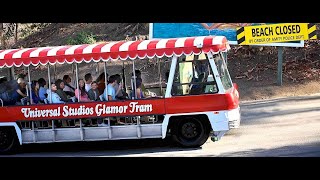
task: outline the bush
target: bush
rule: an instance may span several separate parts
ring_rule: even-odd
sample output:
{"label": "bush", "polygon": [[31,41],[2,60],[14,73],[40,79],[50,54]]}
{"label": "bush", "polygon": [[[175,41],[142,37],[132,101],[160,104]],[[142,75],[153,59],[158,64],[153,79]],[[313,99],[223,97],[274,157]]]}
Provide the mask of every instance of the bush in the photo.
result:
{"label": "bush", "polygon": [[67,44],[71,45],[86,44],[91,44],[96,43],[96,41],[95,36],[91,33],[85,32],[81,32],[77,34],[75,38],[69,37],[67,40]]}

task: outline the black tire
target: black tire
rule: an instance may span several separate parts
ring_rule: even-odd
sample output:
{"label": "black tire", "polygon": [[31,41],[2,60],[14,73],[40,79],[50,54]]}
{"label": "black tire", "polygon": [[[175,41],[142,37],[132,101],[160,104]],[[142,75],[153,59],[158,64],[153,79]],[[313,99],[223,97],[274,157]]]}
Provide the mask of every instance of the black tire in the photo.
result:
{"label": "black tire", "polygon": [[14,153],[17,149],[18,145],[16,134],[16,133],[13,127],[0,127],[0,154],[10,154]]}
{"label": "black tire", "polygon": [[208,124],[205,120],[200,120],[196,118],[192,117],[187,117],[184,119],[175,119],[176,122],[175,122],[172,133],[173,140],[179,145],[183,147],[193,148],[202,146],[208,139],[210,131]]}

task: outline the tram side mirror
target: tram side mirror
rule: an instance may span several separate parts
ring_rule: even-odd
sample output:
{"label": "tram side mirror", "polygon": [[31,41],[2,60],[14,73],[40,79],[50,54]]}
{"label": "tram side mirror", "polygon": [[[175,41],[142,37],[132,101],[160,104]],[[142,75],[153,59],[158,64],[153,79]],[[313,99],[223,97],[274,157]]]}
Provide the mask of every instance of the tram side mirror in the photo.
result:
{"label": "tram side mirror", "polygon": [[233,83],[233,85],[237,90],[238,92],[239,90],[239,88],[237,83]]}

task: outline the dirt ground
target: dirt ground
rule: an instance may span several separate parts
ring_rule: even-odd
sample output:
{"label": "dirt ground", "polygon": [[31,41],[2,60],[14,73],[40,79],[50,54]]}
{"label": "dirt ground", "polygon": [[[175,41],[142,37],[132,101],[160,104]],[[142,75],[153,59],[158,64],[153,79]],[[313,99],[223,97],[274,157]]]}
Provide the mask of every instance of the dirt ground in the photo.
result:
{"label": "dirt ground", "polygon": [[[320,93],[320,41],[316,40],[311,42],[307,42],[304,48],[294,48],[284,47],[283,74],[283,86],[277,86],[277,49],[274,47],[255,47],[233,46],[228,55],[228,68],[233,81],[239,85],[240,94],[241,100],[255,100],[273,98],[277,97],[305,95],[317,93]],[[17,43],[14,47],[30,47],[49,46],[64,45],[68,36],[73,36],[78,32],[85,30],[96,35],[98,41],[117,41],[119,40],[140,38],[144,39],[148,38],[148,27],[142,23],[137,26],[131,23],[81,23],[77,24],[65,23],[59,23],[51,26],[36,34],[32,35]],[[158,65],[156,62],[141,61],[136,63],[136,67],[142,71],[142,77],[148,86],[159,82]],[[79,64],[80,78],[89,72],[93,75],[94,79],[103,71],[103,64],[92,63],[88,64]],[[56,65],[57,72],[56,75],[52,74],[52,79],[62,78],[64,74],[72,75],[72,69],[71,65]],[[47,78],[47,69],[43,67],[32,68],[32,79],[37,79],[41,77]],[[108,62],[108,74],[122,73],[122,63]],[[165,71],[169,69],[169,62],[161,62],[160,67],[167,69],[161,72],[163,79]],[[126,67],[126,78],[129,79],[133,68],[128,64]],[[0,76],[6,75],[5,69],[0,69]],[[50,67],[52,72],[54,67]]]}
{"label": "dirt ground", "polygon": [[228,56],[228,63],[229,71],[234,82],[238,84],[240,89],[241,100],[251,100],[266,99],[270,98],[292,96],[307,95],[316,93],[320,93],[320,54],[318,41],[306,43],[306,47],[300,48],[284,47],[283,66],[283,86],[277,86],[277,66],[278,64],[277,59],[278,53],[276,47],[265,47],[262,49],[259,47],[249,50],[245,48],[236,49],[240,47],[233,47]]}

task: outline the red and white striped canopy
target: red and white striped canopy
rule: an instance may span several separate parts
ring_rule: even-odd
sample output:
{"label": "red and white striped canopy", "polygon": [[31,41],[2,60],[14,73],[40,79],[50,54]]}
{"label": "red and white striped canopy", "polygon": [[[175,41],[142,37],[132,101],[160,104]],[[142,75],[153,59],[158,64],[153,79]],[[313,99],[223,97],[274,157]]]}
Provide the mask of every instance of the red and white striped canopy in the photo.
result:
{"label": "red and white striped canopy", "polygon": [[154,56],[161,57],[165,56],[170,57],[174,55],[179,55],[184,54],[189,55],[193,53],[198,55],[202,52],[208,53],[210,51],[213,53],[217,53],[221,51],[226,51],[230,48],[227,39],[223,36],[201,36],[199,37],[176,38],[170,39],[158,39],[138,41],[123,41],[94,44],[74,45],[50,47],[29,48],[21,49],[0,50],[0,67],[20,67],[21,65],[28,66],[31,64],[35,66],[39,64],[44,65],[48,63],[52,65],[56,63],[62,64],[67,63],[71,64],[75,62],[79,63],[83,61],[87,62],[96,61],[94,62],[122,59],[120,60],[130,59],[134,60],[135,59],[153,58]]}

